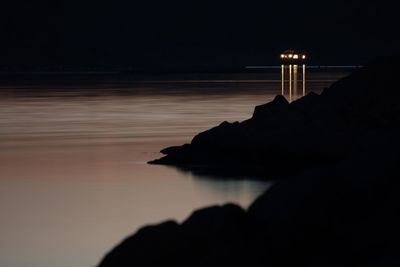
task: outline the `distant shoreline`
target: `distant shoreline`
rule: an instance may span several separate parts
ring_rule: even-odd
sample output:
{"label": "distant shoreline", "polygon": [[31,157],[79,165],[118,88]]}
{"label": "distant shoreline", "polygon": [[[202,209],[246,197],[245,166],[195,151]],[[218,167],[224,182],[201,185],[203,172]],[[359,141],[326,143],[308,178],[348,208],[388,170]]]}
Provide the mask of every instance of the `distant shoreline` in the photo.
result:
{"label": "distant shoreline", "polygon": [[[168,71],[162,71],[156,70],[152,71],[134,70],[103,71],[0,71],[0,76],[47,76],[82,76],[89,75],[87,76],[110,75],[142,76],[165,75],[190,75],[223,74],[234,74],[251,73],[255,72],[257,73],[261,70],[271,70],[280,69],[282,65],[272,65],[270,66],[244,66],[243,68],[229,69],[192,70],[184,71],[176,71],[172,70]],[[307,69],[336,70],[347,70],[358,69],[364,67],[361,65],[306,65]]]}
{"label": "distant shoreline", "polygon": [[[181,89],[190,84],[198,85],[201,89],[208,88],[212,89],[224,84],[233,87],[237,85],[256,84],[281,84],[280,70],[274,69],[256,69],[239,72],[220,73],[160,73],[152,74],[128,73],[106,72],[78,72],[56,73],[52,72],[40,73],[16,73],[10,74],[0,73],[0,91],[7,94],[7,91],[16,92],[20,90],[48,90],[101,89],[110,89],[127,90],[136,89],[140,87],[149,88],[163,84],[167,86],[176,86]],[[352,72],[349,68],[345,69],[341,68],[312,68],[307,71],[312,76],[308,76],[307,82],[328,83],[332,83]]]}

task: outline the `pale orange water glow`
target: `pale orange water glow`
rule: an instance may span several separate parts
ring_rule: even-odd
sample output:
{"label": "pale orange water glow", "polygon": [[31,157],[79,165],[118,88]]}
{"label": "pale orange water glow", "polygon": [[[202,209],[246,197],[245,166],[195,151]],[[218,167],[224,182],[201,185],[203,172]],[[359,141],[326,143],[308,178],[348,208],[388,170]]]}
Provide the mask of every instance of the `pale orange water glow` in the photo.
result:
{"label": "pale orange water glow", "polygon": [[[146,165],[145,161],[160,157],[158,151],[164,147],[189,142],[194,135],[224,121],[246,120],[251,116],[255,106],[272,100],[280,91],[279,70],[270,82],[213,83],[149,83],[146,88],[138,88],[130,94],[124,95],[115,94],[112,89],[87,97],[81,97],[89,91],[69,91],[61,93],[32,93],[13,96],[6,94],[0,95],[0,200],[1,221],[0,234],[0,266],[35,267],[47,267],[94,266],[109,249],[140,226],[169,219],[183,220],[196,208],[219,203],[234,202],[246,207],[256,197],[268,187],[269,183],[253,181],[233,180],[216,180],[178,171],[174,168]],[[309,82],[317,91],[331,83],[337,76],[312,76]]]}

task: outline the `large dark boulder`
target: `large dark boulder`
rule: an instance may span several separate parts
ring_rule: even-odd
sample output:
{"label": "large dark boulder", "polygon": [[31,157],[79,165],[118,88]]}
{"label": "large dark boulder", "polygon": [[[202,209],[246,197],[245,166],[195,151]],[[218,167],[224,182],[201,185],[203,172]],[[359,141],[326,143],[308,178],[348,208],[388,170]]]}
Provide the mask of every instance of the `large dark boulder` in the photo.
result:
{"label": "large dark boulder", "polygon": [[125,240],[106,256],[103,260],[100,266],[105,267],[151,266],[231,266],[241,257],[231,257],[231,252],[240,253],[243,249],[243,244],[240,244],[239,240],[243,240],[244,236],[243,230],[245,226],[247,216],[245,211],[236,205],[230,204],[223,206],[217,206],[208,208],[194,212],[184,223],[178,225],[174,222],[167,222],[157,226],[146,227],[140,230],[132,237]]}
{"label": "large dark boulder", "polygon": [[[178,234],[179,232],[179,225],[175,222],[169,221],[156,226],[148,226],[140,230],[132,237],[128,238],[119,245],[104,258],[100,266],[150,266],[163,266],[167,262],[173,265],[178,264],[179,244],[180,246]],[[152,253],[157,254],[157,256],[153,256]]]}

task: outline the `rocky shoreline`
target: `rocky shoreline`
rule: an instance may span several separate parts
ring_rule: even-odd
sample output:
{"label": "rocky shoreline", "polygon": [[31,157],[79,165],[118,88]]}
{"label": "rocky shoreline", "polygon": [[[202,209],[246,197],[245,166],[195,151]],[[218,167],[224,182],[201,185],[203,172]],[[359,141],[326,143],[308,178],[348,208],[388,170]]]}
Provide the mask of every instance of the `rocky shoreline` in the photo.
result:
{"label": "rocky shoreline", "polygon": [[281,96],[277,96],[273,102],[257,107],[251,119],[240,123],[224,123],[195,137],[190,144],[166,149],[162,151],[166,156],[150,163],[172,165],[188,169],[198,166],[229,173],[255,173],[268,179],[276,180],[274,186],[260,197],[246,210],[232,204],[195,211],[190,218],[181,224],[172,221],[143,228],[113,249],[100,263],[99,267],[158,266],[398,266],[400,262],[399,246],[400,232],[400,184],[399,180],[400,148],[400,92],[396,68],[400,58],[394,57],[373,63],[334,84],[320,95],[310,94],[290,104]]}
{"label": "rocky shoreline", "polygon": [[[391,61],[372,64],[339,81],[319,95],[311,93],[297,101],[290,103],[282,96],[277,96],[274,101],[261,106],[256,107],[252,118],[246,121],[230,123],[224,122],[218,126],[195,136],[190,144],[167,148],[161,151],[166,156],[148,163],[153,164],[173,165],[185,169],[194,169],[199,166],[217,170],[222,168],[224,172],[238,173],[239,172],[260,174],[268,179],[296,174],[300,171],[320,166],[333,164],[354,153],[358,149],[357,140],[366,133],[386,126],[399,121],[388,116],[395,116],[397,100],[394,96],[398,95],[393,86],[396,82],[395,59]],[[378,87],[390,85],[384,89]]]}

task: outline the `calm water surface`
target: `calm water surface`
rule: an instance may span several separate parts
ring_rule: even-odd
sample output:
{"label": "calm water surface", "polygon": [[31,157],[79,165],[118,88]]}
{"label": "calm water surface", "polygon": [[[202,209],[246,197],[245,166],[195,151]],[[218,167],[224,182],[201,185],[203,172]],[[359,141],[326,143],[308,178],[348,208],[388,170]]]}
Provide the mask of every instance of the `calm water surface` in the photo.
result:
{"label": "calm water surface", "polygon": [[[106,252],[128,235],[136,231],[139,227],[169,219],[182,220],[188,217],[194,209],[208,205],[234,202],[246,207],[271,184],[265,182],[237,180],[219,180],[195,176],[170,167],[146,165],[146,161],[159,157],[158,151],[164,147],[189,142],[194,135],[224,121],[240,121],[250,117],[255,106],[272,100],[280,91],[280,80],[272,80],[261,82],[182,82],[132,83],[122,92],[111,83],[88,89],[54,90],[46,85],[46,90],[36,91],[1,89],[0,108],[0,266],[11,267],[50,267],[95,266]],[[333,74],[308,81],[309,90],[319,91],[343,74]]]}

